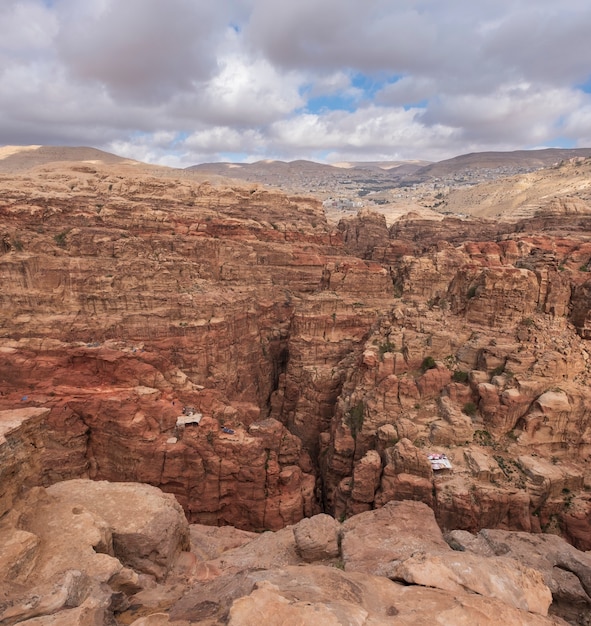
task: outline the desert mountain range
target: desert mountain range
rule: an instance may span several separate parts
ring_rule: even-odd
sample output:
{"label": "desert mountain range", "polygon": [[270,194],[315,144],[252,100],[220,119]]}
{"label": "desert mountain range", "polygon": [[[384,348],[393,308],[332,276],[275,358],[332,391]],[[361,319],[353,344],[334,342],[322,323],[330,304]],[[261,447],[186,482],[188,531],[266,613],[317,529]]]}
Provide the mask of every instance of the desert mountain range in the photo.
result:
{"label": "desert mountain range", "polygon": [[[539,169],[539,155],[509,156],[506,167],[488,155],[466,175],[465,160],[444,180],[384,182],[393,168],[319,166],[309,163],[255,165],[294,180],[284,186],[227,176],[240,168],[178,170],[143,164],[89,148],[2,148],[0,167],[0,624],[34,626],[146,626],[330,624],[588,625],[591,612],[591,348],[591,220],[588,191],[591,158],[576,152]],[[327,204],[322,180],[330,180],[332,201]],[[355,197],[365,206],[345,204]]]}
{"label": "desert mountain range", "polygon": [[265,185],[291,193],[313,196],[323,201],[328,220],[335,223],[343,216],[355,214],[360,207],[369,207],[385,216],[389,224],[410,211],[431,219],[441,219],[442,214],[470,215],[513,220],[544,210],[554,201],[581,201],[584,206],[589,200],[587,185],[589,167],[584,158],[591,156],[591,149],[550,149],[509,152],[487,152],[462,155],[436,163],[416,161],[352,162],[329,165],[302,160],[290,162],[267,160],[248,164],[226,163],[205,163],[182,170],[150,165],[87,147],[6,146],[0,149],[0,172],[22,172],[38,166],[67,161],[112,164],[162,176],[208,180],[215,184],[232,179],[235,186],[240,181]]}

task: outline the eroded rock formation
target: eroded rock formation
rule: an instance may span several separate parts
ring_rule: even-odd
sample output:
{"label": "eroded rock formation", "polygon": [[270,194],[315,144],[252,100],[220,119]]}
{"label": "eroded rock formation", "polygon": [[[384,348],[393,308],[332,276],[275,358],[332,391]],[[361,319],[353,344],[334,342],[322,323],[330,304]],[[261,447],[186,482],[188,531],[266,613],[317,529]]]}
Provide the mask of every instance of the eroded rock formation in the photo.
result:
{"label": "eroded rock formation", "polygon": [[[22,489],[76,478],[149,483],[175,495],[191,522],[234,525],[247,530],[279,529],[322,511],[341,519],[378,508],[391,501],[418,500],[432,507],[441,528],[477,531],[485,527],[561,534],[580,549],[591,549],[591,423],[588,293],[591,246],[588,215],[579,211],[555,211],[513,223],[451,218],[427,223],[410,214],[388,229],[383,218],[365,212],[333,229],[327,223],[318,202],[249,186],[212,185],[183,176],[134,173],[133,168],[82,163],[45,167],[0,179],[1,246],[0,421],[2,425],[0,502],[6,512]],[[446,454],[454,470],[431,470],[428,453]]]}
{"label": "eroded rock formation", "polygon": [[73,480],[30,490],[0,523],[0,621],[8,626],[128,624],[143,626],[226,624],[237,625],[311,623],[334,624],[380,623],[389,624],[445,623],[495,625],[500,621],[527,626],[552,626],[584,623],[591,607],[590,589],[591,563],[588,554],[578,551],[559,537],[487,530],[475,536],[463,531],[452,532],[445,542],[431,509],[418,501],[390,502],[382,508],[357,515],[342,524],[327,515],[317,515],[276,532],[250,533],[230,527],[189,526],[175,498],[147,485]]}

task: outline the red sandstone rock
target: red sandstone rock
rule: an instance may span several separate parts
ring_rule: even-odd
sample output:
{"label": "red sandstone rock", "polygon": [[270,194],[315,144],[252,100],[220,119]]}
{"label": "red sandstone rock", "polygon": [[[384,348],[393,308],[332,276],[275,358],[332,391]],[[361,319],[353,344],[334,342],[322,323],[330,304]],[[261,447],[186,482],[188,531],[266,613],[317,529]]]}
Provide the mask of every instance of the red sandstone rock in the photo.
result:
{"label": "red sandstone rock", "polygon": [[339,553],[339,547],[338,538],[339,526],[337,521],[333,518],[325,514],[321,514],[300,521],[293,529],[297,550],[303,560],[309,562],[319,561],[338,557]]}
{"label": "red sandstone rock", "polygon": [[496,598],[502,600],[504,604],[545,616],[552,601],[552,595],[540,572],[524,566],[518,560],[499,557],[492,557],[483,561],[481,557],[466,553],[457,553],[453,555],[445,554],[433,556],[422,554],[412,556],[396,568],[393,578],[411,584],[415,584],[457,592],[468,590],[483,596]]}
{"label": "red sandstone rock", "polygon": [[[417,549],[425,549],[429,551],[447,551],[448,548],[435,521],[432,510],[422,503],[406,501],[402,502],[390,502],[380,509],[359,514],[345,521],[342,526],[341,548],[346,571],[353,571],[371,573],[379,575],[388,575],[399,561],[406,559]],[[366,531],[369,527],[373,530],[370,534]]]}
{"label": "red sandstone rock", "polygon": [[[471,442],[474,431],[488,431],[495,454],[507,463],[518,457],[540,455],[552,465],[573,463],[572,476],[584,476],[591,452],[589,384],[591,360],[585,341],[586,272],[581,270],[591,254],[584,223],[571,209],[512,225],[452,218],[426,222],[410,215],[385,232],[383,218],[367,213],[331,233],[318,203],[256,188],[226,187],[86,165],[48,168],[23,179],[7,176],[0,183],[2,225],[0,322],[6,334],[0,341],[0,409],[37,408],[51,411],[40,431],[28,432],[25,423],[10,436],[17,452],[32,443],[29,466],[17,463],[30,485],[83,476],[152,482],[175,494],[193,521],[239,524],[252,529],[277,528],[319,510],[319,502],[335,513],[378,506],[392,497],[412,497],[433,503],[441,522],[475,529],[483,523],[519,528],[557,527],[582,545],[588,545],[588,494],[578,485],[571,501],[555,493],[556,480],[533,482],[519,473],[467,469],[461,454],[446,489],[437,483],[434,496],[423,476],[387,470],[370,503],[371,480],[361,479],[361,461],[370,452],[383,453],[392,437],[407,437],[419,447],[432,443],[450,448]],[[202,423],[177,429],[176,420],[185,405],[204,415]],[[363,424],[352,429],[346,414],[362,401]],[[469,371],[470,386],[449,382],[452,371]],[[20,487],[21,475],[11,484],[2,483],[9,501]],[[433,357],[439,367],[422,372],[424,358]],[[480,408],[471,419],[463,410],[470,401]],[[562,394],[558,405],[547,394]]]}

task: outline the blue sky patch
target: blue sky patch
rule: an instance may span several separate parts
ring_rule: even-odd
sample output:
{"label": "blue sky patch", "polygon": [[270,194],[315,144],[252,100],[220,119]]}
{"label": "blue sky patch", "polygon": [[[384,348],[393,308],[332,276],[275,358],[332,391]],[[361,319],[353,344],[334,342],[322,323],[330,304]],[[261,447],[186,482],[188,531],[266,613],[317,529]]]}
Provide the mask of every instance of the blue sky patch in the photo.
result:
{"label": "blue sky patch", "polygon": [[576,89],[577,88],[587,93],[591,94],[591,76],[589,76],[587,80],[584,83],[576,85]]}
{"label": "blue sky patch", "polygon": [[341,93],[310,98],[307,102],[305,110],[310,113],[320,113],[332,110],[344,110],[350,112],[356,111],[356,99],[350,95]]}

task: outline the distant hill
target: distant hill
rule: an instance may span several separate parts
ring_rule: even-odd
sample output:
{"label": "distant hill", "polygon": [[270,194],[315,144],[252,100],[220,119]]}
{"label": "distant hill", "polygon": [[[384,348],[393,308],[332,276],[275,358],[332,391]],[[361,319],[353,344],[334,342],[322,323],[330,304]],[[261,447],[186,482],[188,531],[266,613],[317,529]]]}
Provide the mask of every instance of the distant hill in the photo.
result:
{"label": "distant hill", "polygon": [[289,162],[269,160],[252,163],[206,163],[189,167],[186,171],[195,172],[205,172],[279,188],[292,193],[312,194],[323,199],[333,196],[350,195],[361,197],[369,193],[376,193],[395,187],[400,179],[414,172],[426,162],[393,162],[351,163],[332,165],[303,160]]}
{"label": "distant hill", "polygon": [[591,156],[591,148],[565,149],[550,148],[537,150],[522,150],[510,152],[486,152],[466,154],[434,163],[422,161],[346,162],[330,165],[304,160],[289,161],[265,160],[252,163],[206,163],[192,166],[186,169],[192,172],[204,172],[282,188],[294,192],[309,192],[319,194],[323,192],[328,196],[356,189],[361,197],[368,193],[378,193],[387,189],[438,180],[447,185],[470,184],[533,171],[550,166],[571,158]]}
{"label": "distant hill", "polygon": [[185,168],[190,171],[206,171],[221,175],[243,178],[259,177],[255,179],[262,182],[261,178],[270,179],[277,175],[282,176],[293,174],[313,176],[324,175],[349,178],[352,176],[356,178],[367,176],[368,172],[372,172],[389,179],[412,173],[423,168],[431,162],[425,161],[343,162],[332,164],[324,164],[307,160],[297,160],[289,162],[278,160],[263,160],[251,163],[236,163],[222,162],[204,163]]}
{"label": "distant hill", "polygon": [[[288,162],[277,160],[263,160],[251,163],[232,163],[224,162],[200,164],[185,168],[190,171],[205,171],[224,176],[229,176],[239,178],[261,177],[270,178],[275,176],[298,175],[313,175],[333,173],[337,168],[328,165],[306,160],[299,160]],[[261,178],[256,178],[257,182]]]}
{"label": "distant hill", "polygon": [[428,161],[412,160],[407,161],[377,161],[341,162],[331,164],[335,167],[350,169],[373,170],[384,170],[396,175],[411,174],[418,170],[432,163]]}
{"label": "distant hill", "polygon": [[[473,216],[514,220],[530,217],[540,212],[566,212],[587,213],[591,212],[591,158],[578,157],[563,161],[558,165],[515,176],[506,177],[468,187],[452,189],[438,209],[445,212],[468,214]],[[591,154],[591,150],[585,151]]]}
{"label": "distant hill", "polygon": [[551,166],[565,160],[577,157],[586,157],[591,156],[591,148],[567,149],[550,148],[537,150],[522,150],[510,152],[488,152],[472,153],[458,156],[445,160],[430,164],[414,172],[411,178],[423,181],[434,178],[445,178],[455,175],[460,175],[486,169],[495,170],[507,170],[509,174],[515,174],[517,170],[531,171],[542,168]]}
{"label": "distant hill", "polygon": [[17,172],[52,163],[65,162],[94,162],[108,164],[134,163],[134,161],[103,151],[90,147],[44,146],[5,146],[0,148],[0,172]]}

